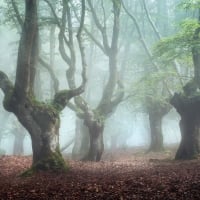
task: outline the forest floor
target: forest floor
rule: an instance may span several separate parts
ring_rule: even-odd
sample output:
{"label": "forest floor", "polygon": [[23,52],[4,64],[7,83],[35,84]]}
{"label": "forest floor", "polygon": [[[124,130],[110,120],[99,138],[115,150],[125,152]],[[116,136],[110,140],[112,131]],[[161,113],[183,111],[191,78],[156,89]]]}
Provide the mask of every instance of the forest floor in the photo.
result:
{"label": "forest floor", "polygon": [[87,200],[94,199],[111,200],[140,199],[144,200],[157,199],[166,200],[175,199],[186,199],[184,200],[200,199],[200,160],[178,161],[173,161],[174,151],[169,150],[162,153],[145,153],[140,149],[128,149],[124,150],[119,150],[115,152],[108,152],[104,154],[102,161],[97,163],[74,161],[70,159],[66,159],[70,166],[69,172],[65,174],[43,173],[39,173],[31,177],[22,178],[18,175],[31,165],[31,156],[24,157],[16,156],[4,156],[0,157],[0,200],[7,200],[11,199],[18,200],[30,200],[34,199],[41,200],[54,200],[58,199],[63,200],[67,199]]}

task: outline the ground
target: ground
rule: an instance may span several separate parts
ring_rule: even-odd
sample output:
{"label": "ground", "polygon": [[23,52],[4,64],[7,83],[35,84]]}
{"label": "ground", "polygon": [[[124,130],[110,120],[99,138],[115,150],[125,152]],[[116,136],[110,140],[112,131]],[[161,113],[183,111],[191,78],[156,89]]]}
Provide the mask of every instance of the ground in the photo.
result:
{"label": "ground", "polygon": [[176,161],[172,160],[174,154],[170,151],[166,151],[162,153],[152,153],[148,154],[136,149],[126,149],[113,152],[105,153],[102,161],[97,163],[88,162],[72,161],[68,156],[66,159],[70,166],[70,171],[65,174],[43,173],[39,173],[31,177],[22,178],[18,175],[31,165],[31,156],[24,157],[10,156],[2,156],[0,159],[0,199],[4,200],[15,199],[13,200],[37,199],[50,200],[52,199],[69,200],[73,199],[82,200],[98,199],[107,200],[143,199],[141,200],[160,199],[200,199],[200,160],[180,161]]}

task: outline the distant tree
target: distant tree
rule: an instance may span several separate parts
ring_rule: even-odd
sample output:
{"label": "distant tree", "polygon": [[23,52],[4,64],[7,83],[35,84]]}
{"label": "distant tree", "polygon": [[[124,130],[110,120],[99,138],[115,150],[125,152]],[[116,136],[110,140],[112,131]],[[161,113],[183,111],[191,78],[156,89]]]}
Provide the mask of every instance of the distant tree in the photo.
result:
{"label": "distant tree", "polygon": [[6,110],[15,114],[19,121],[28,131],[31,137],[33,153],[33,160],[31,172],[39,170],[47,170],[62,171],[67,169],[66,164],[60,152],[59,145],[59,129],[60,123],[59,114],[62,109],[64,109],[69,100],[74,96],[78,95],[83,91],[83,87],[71,90],[64,90],[55,94],[53,101],[49,104],[37,101],[34,91],[35,71],[36,64],[38,60],[38,30],[37,7],[37,1],[33,0],[25,0],[25,16],[19,45],[15,84],[12,83],[4,72],[0,71],[0,87],[5,95],[3,103],[4,107]]}
{"label": "distant tree", "polygon": [[[103,140],[103,134],[105,119],[115,110],[117,106],[123,98],[122,84],[118,75],[117,64],[118,43],[119,27],[120,1],[116,1],[112,0],[113,10],[113,29],[111,41],[111,44],[109,44],[109,40],[107,34],[106,19],[104,18],[103,26],[100,22],[97,15],[97,12],[94,8],[91,1],[88,1],[89,8],[92,14],[93,20],[94,18],[94,23],[101,36],[103,41],[99,42],[95,36],[87,30],[85,26],[83,28],[86,33],[92,40],[103,52],[108,57],[109,61],[109,77],[103,92],[102,98],[101,98],[98,106],[94,109],[92,109],[88,102],[84,98],[83,96],[77,96],[74,100],[74,104],[69,102],[68,106],[75,111],[78,117],[82,119],[84,124],[87,128],[89,132],[89,137],[90,141],[88,142],[89,148],[88,152],[84,155],[83,160],[100,161],[104,149]],[[72,10],[73,6],[73,1],[70,5],[70,1],[63,1],[63,6],[61,23],[57,20],[57,25],[60,29],[59,38],[59,47],[60,53],[63,59],[69,67],[66,74],[69,87],[72,89],[75,87],[76,83],[75,79],[76,59],[76,55],[74,39],[74,28],[72,24],[73,17],[72,12],[77,15],[78,21],[82,22],[80,16],[77,11]],[[80,50],[83,50],[82,39],[79,34],[77,34]],[[83,65],[86,65],[86,61],[85,59],[84,52],[80,51],[82,56],[82,60]],[[57,15],[52,9],[55,19],[58,19]],[[49,1],[45,0],[48,4],[52,7]],[[120,91],[116,90],[120,87]],[[83,134],[83,130],[81,130],[81,134]]]}
{"label": "distant tree", "polygon": [[[138,16],[135,16],[123,3],[123,7],[126,13],[130,18],[134,24],[136,28],[137,33],[140,42],[143,48],[142,54],[144,59],[139,61],[140,70],[143,69],[143,73],[140,77],[138,81],[134,80],[131,88],[130,95],[132,103],[137,104],[139,103],[142,111],[148,114],[149,118],[150,132],[150,142],[149,151],[161,151],[164,149],[162,127],[162,120],[165,115],[170,111],[171,107],[169,104],[169,97],[171,94],[171,86],[168,81],[170,73],[175,73],[166,69],[162,69],[156,61],[155,63],[153,56],[151,48],[149,46],[156,41],[161,39],[161,35],[152,18],[148,8],[145,0],[142,0],[142,11],[144,16],[146,16],[146,20],[145,24],[148,28],[148,34],[145,34],[145,31],[143,31],[141,23],[138,19]],[[154,15],[156,16],[160,14],[155,11]]]}
{"label": "distant tree", "polygon": [[[91,33],[85,27],[84,30],[89,37],[99,48],[108,58],[109,64],[109,76],[104,88],[102,96],[96,108],[91,110],[86,104],[83,106],[79,104],[79,106],[82,110],[83,114],[82,116],[84,123],[87,127],[89,131],[89,136],[90,140],[89,145],[89,151],[87,155],[82,159],[84,160],[100,161],[104,148],[103,139],[103,133],[105,124],[105,120],[111,115],[113,114],[116,109],[118,105],[122,100],[124,94],[122,80],[120,80],[120,76],[117,64],[119,33],[121,1],[120,0],[112,1],[113,13],[113,18],[112,33],[110,33],[110,40],[109,37],[109,33],[106,21],[105,7],[102,0],[101,7],[103,11],[102,22],[100,21],[97,10],[94,6],[92,1],[88,0],[88,5],[93,18],[95,27],[102,38],[102,42]],[[118,90],[116,89],[118,85]],[[109,45],[109,41],[111,41]]]}

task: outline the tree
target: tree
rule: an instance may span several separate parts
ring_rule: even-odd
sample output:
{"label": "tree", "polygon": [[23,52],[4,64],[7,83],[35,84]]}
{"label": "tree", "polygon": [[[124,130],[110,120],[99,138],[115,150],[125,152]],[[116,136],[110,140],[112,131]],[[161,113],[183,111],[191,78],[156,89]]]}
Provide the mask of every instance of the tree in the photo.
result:
{"label": "tree", "polygon": [[[122,3],[124,9],[126,13],[130,18],[134,24],[139,38],[140,43],[141,43],[144,50],[143,57],[145,57],[144,61],[139,60],[140,66],[144,69],[144,73],[136,84],[134,80],[130,97],[132,96],[132,102],[140,101],[141,106],[144,112],[148,114],[149,118],[150,130],[150,138],[151,138],[150,142],[149,151],[161,151],[164,149],[162,127],[162,120],[165,115],[170,111],[171,107],[169,104],[169,97],[171,94],[171,90],[168,81],[168,77],[171,72],[170,72],[165,69],[161,69],[158,62],[153,59],[153,55],[150,48],[149,49],[149,45],[156,41],[161,39],[160,33],[153,21],[150,14],[146,4],[146,0],[142,0],[142,13],[146,15],[147,19],[147,25],[145,26],[151,25],[148,29],[148,35],[145,38],[145,31],[142,31],[141,26],[139,21],[126,7],[124,3]],[[149,28],[153,30],[152,34],[149,33],[150,32]],[[156,38],[152,42],[152,38]],[[134,93],[136,95],[132,95]]]}
{"label": "tree", "polygon": [[73,96],[80,94],[83,90],[82,86],[72,90],[63,90],[55,94],[53,101],[49,104],[37,101],[34,92],[34,85],[36,64],[38,60],[38,30],[37,7],[37,1],[33,0],[25,0],[25,15],[18,51],[18,55],[15,84],[12,83],[4,72],[0,71],[0,87],[5,94],[3,104],[6,110],[15,114],[19,121],[28,131],[31,137],[33,154],[33,161],[31,171],[44,170],[65,171],[67,168],[66,164],[60,152],[59,145],[59,128],[60,122],[59,117],[59,113]]}
{"label": "tree", "polygon": [[[199,20],[190,19],[182,23],[181,29],[174,37],[168,38],[160,42],[157,47],[160,52],[160,56],[165,56],[169,54],[179,57],[184,58],[184,56],[189,56],[193,64],[194,74],[192,79],[183,86],[183,91],[179,93],[175,93],[170,102],[175,108],[181,117],[180,124],[179,122],[181,133],[181,141],[175,157],[175,159],[191,159],[195,158],[199,153],[199,140],[200,118],[199,112],[200,100],[200,96],[199,92],[200,84],[200,72],[199,68],[200,64],[199,33],[200,31]],[[183,1],[183,6],[187,9],[191,7],[199,11],[200,5],[200,1]],[[200,14],[197,18],[199,19]]]}
{"label": "tree", "polygon": [[[104,149],[103,144],[103,135],[104,125],[106,117],[110,115],[115,109],[123,97],[123,92],[115,92],[117,88],[116,87],[122,88],[123,87],[118,76],[117,67],[116,63],[118,46],[119,23],[120,5],[120,1],[115,1],[113,0],[114,20],[112,40],[111,44],[109,44],[107,35],[106,31],[107,31],[106,27],[103,27],[99,21],[97,14],[90,0],[88,4],[95,22],[96,26],[100,33],[102,37],[103,41],[103,45],[95,39],[95,37],[89,32],[87,30],[85,26],[83,28],[84,30],[100,49],[108,56],[109,60],[109,78],[105,87],[102,97],[98,106],[93,110],[87,101],[81,96],[77,96],[74,100],[74,104],[69,102],[68,106],[76,112],[77,116],[83,120],[88,129],[90,138],[89,147],[89,151],[83,160],[99,161],[101,158]],[[72,13],[73,4],[68,1],[63,1],[62,19],[60,23],[56,14],[52,8],[52,11],[57,22],[57,24],[60,30],[59,37],[59,47],[60,53],[63,59],[69,67],[67,71],[67,79],[70,89],[74,88],[76,84],[75,78],[76,60],[76,54],[74,40],[74,29],[75,29],[72,25],[73,16]],[[85,56],[83,50],[82,39],[78,33],[78,42],[80,49],[81,57],[83,65],[86,65]],[[74,13],[78,17],[76,17],[81,24],[82,21],[82,16],[79,16],[76,9],[73,9]],[[48,4],[52,7],[49,1],[45,0]],[[113,98],[114,94],[116,96]]]}

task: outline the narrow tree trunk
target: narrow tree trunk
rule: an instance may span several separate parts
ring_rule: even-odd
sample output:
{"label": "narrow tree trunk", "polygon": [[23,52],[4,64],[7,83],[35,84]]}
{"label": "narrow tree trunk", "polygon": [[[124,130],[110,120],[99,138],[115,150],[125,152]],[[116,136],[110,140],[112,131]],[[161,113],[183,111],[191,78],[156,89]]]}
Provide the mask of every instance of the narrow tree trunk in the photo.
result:
{"label": "narrow tree trunk", "polygon": [[97,121],[93,121],[93,123],[87,124],[89,131],[90,140],[90,144],[89,151],[87,155],[83,160],[94,161],[100,161],[104,150],[103,136],[104,124],[98,123]]}
{"label": "narrow tree trunk", "polygon": [[150,129],[151,141],[150,146],[148,152],[150,151],[159,152],[164,150],[163,136],[162,129],[162,120],[165,115],[170,111],[171,107],[169,104],[150,100],[149,98],[148,101],[148,107],[149,119]]}
{"label": "narrow tree trunk", "polygon": [[151,140],[151,141],[149,149],[149,151],[159,152],[164,150],[163,141],[162,124],[162,117],[164,116],[160,115],[155,115],[151,113],[149,115],[150,128]]}
{"label": "narrow tree trunk", "polygon": [[89,150],[89,132],[88,128],[84,125],[83,120],[79,119],[77,119],[76,122],[76,130],[75,141],[74,146],[72,152],[72,158],[75,160],[82,160],[87,154]]}

